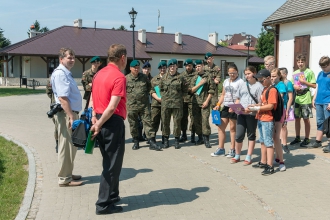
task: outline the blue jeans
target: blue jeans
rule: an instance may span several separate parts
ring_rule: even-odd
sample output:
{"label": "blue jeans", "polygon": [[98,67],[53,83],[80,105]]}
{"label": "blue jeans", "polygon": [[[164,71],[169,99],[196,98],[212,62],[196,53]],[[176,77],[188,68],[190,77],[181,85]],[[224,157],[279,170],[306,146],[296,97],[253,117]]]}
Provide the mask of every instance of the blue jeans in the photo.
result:
{"label": "blue jeans", "polygon": [[274,122],[268,122],[258,121],[259,138],[259,142],[264,144],[267,147],[273,147],[274,143],[273,142]]}
{"label": "blue jeans", "polygon": [[326,118],[327,119],[330,115],[330,111],[328,110],[327,109],[328,104],[315,104],[316,110],[316,118],[317,126],[317,130],[322,131],[323,129],[323,124]]}

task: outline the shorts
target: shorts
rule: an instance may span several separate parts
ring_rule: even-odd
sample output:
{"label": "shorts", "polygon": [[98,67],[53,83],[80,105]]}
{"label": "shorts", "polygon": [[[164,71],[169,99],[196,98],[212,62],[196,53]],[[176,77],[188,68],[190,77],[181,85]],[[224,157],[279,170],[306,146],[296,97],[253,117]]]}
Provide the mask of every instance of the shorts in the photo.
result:
{"label": "shorts", "polygon": [[237,114],[234,112],[229,112],[229,108],[228,106],[224,106],[222,110],[220,112],[220,118],[225,118],[237,120]]}
{"label": "shorts", "polygon": [[267,148],[272,147],[273,147],[274,143],[273,140],[274,124],[273,120],[272,122],[268,122],[258,121],[259,138],[259,142],[264,144]]}
{"label": "shorts", "polygon": [[323,124],[326,118],[330,117],[330,111],[327,110],[327,108],[328,104],[315,104],[316,110],[316,116],[317,130],[319,131],[323,131]]}
{"label": "shorts", "polygon": [[304,119],[313,118],[312,108],[312,104],[301,104],[295,103],[294,108],[294,113],[295,119],[303,118]]}

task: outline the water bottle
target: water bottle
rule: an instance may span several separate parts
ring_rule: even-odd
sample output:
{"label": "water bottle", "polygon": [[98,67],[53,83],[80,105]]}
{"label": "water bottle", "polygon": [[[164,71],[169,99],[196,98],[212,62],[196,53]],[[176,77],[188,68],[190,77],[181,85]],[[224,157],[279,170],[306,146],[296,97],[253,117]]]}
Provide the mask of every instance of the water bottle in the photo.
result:
{"label": "water bottle", "polygon": [[95,141],[95,139],[92,140],[91,137],[92,139],[93,132],[91,131],[89,131],[88,137],[86,142],[85,151],[86,154],[93,154],[94,147]]}

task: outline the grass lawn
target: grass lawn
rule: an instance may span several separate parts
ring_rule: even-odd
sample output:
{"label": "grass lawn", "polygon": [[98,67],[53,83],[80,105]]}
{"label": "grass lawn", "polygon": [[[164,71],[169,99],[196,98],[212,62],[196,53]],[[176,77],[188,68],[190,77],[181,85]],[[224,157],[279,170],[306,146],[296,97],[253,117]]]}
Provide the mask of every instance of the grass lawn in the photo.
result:
{"label": "grass lawn", "polygon": [[2,137],[0,137],[0,220],[10,219],[14,219],[18,213],[21,203],[23,199],[28,179],[28,160],[27,156],[22,148],[13,143],[8,141]]}
{"label": "grass lawn", "polygon": [[36,89],[36,90],[24,88],[0,88],[0,97],[16,95],[20,95],[35,94],[39,94],[41,93],[46,94],[45,89]]}

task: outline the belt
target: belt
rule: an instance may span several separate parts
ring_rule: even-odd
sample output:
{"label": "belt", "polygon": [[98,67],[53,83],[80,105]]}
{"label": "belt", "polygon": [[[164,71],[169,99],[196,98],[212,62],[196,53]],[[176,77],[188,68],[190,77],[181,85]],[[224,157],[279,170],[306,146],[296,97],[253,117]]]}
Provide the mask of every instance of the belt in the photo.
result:
{"label": "belt", "polygon": [[73,111],[74,113],[79,114],[79,111]]}
{"label": "belt", "polygon": [[[116,114],[114,114],[109,118],[113,117],[120,118],[123,120],[125,119],[123,117]],[[101,114],[96,113],[96,116],[98,119],[103,115]]]}

